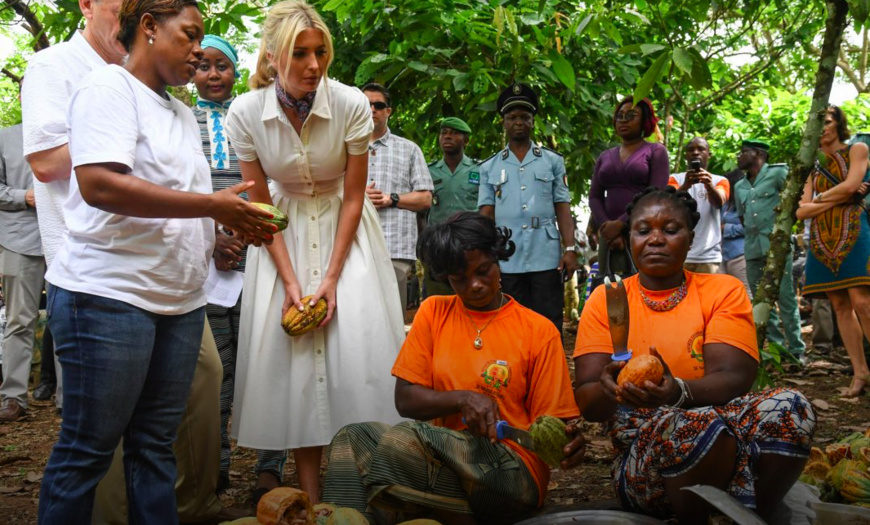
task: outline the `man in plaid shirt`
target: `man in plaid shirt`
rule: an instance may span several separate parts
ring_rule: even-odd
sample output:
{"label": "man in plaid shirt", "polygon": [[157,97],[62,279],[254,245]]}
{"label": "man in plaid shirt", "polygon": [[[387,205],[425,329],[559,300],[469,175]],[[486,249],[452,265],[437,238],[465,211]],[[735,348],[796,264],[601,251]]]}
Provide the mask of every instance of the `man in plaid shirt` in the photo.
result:
{"label": "man in plaid shirt", "polygon": [[403,310],[407,309],[407,283],[416,259],[417,227],[417,212],[429,209],[432,201],[433,183],[422,152],[415,143],[391,133],[388,126],[388,121],[392,111],[389,93],[384,86],[370,82],[361,89],[370,101],[374,126],[369,149],[369,183],[367,187],[367,195],[378,210],[382,227],[397,279]]}

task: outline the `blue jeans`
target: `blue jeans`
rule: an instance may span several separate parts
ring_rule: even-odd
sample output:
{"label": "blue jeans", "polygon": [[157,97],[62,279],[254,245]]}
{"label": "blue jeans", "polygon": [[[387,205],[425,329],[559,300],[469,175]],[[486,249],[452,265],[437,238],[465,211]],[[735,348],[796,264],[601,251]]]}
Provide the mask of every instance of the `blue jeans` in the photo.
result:
{"label": "blue jeans", "polygon": [[182,315],[158,315],[117,300],[52,287],[47,306],[49,320],[62,370],[65,397],[60,435],[46,466],[39,502],[39,524],[90,524],[96,485],[109,469],[115,447],[124,436],[124,465],[129,503],[129,524],[178,524],[174,486],[177,475],[172,445],[184,411],[196,365],[204,324],[204,307]]}

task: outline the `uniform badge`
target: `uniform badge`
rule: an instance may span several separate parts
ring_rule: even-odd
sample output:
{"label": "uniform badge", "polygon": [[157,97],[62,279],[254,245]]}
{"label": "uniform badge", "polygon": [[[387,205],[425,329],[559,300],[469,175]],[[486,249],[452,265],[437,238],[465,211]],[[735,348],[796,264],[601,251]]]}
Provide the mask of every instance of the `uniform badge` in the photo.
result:
{"label": "uniform badge", "polygon": [[521,87],[519,84],[515,84],[513,87],[513,92],[515,95],[519,95],[521,92]]}
{"label": "uniform badge", "polygon": [[507,159],[509,155],[509,152],[506,148],[502,153],[501,157],[503,161]]}
{"label": "uniform badge", "polygon": [[542,155],[542,151],[540,147],[535,146],[533,149],[533,154],[537,157],[541,157]]}
{"label": "uniform badge", "polygon": [[469,172],[468,178],[468,182],[469,184],[478,185],[480,184],[480,176],[479,172]]}

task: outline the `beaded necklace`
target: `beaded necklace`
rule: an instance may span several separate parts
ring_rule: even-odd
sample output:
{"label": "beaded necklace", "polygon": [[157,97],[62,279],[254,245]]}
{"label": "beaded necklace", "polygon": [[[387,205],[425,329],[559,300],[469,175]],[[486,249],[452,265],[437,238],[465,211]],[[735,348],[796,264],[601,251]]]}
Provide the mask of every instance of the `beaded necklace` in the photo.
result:
{"label": "beaded necklace", "polygon": [[661,300],[654,300],[650,298],[644,293],[643,288],[639,285],[640,294],[645,305],[653,311],[662,312],[669,311],[673,309],[686,297],[688,289],[687,282],[684,277],[682,284],[667,297]]}

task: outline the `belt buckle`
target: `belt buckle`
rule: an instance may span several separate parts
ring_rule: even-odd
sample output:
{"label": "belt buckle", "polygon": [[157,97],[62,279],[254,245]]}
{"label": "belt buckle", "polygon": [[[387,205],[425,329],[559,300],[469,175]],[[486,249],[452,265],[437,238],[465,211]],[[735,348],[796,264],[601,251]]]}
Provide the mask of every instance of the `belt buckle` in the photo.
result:
{"label": "belt buckle", "polygon": [[540,227],[540,218],[536,216],[535,216],[531,218],[531,228],[535,229],[539,229]]}

